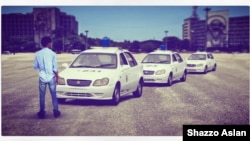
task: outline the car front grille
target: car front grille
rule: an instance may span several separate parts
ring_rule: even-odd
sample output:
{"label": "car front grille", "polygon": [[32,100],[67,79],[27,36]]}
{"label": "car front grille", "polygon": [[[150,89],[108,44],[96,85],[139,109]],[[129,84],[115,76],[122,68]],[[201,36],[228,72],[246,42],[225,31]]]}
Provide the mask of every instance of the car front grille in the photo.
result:
{"label": "car front grille", "polygon": [[145,70],[143,71],[144,75],[153,75],[154,73],[154,71],[149,71]]}
{"label": "car front grille", "polygon": [[67,94],[66,92],[66,96],[70,96],[81,97],[93,97],[93,95],[89,93],[72,93],[68,92]]}
{"label": "car front grille", "polygon": [[187,64],[188,67],[195,67],[197,65],[193,64]]}
{"label": "car front grille", "polygon": [[68,85],[71,86],[90,86],[91,82],[91,80],[82,80],[68,79],[67,82]]}

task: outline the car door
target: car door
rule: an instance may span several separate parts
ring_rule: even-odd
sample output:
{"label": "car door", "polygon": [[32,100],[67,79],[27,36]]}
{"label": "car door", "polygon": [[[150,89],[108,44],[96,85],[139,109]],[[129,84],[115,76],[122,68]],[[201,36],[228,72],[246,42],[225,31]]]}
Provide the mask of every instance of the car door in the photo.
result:
{"label": "car door", "polygon": [[128,80],[130,79],[128,79],[130,68],[130,66],[124,54],[122,53],[120,53],[120,61],[121,73],[120,77],[121,89],[121,95],[126,94],[128,91],[129,87],[128,83],[129,84]]}
{"label": "car door", "polygon": [[172,62],[171,67],[173,75],[173,79],[175,80],[178,75],[178,62],[176,57],[173,53],[172,55]]}
{"label": "car door", "polygon": [[124,52],[125,55],[129,65],[130,65],[130,70],[128,72],[128,87],[130,91],[134,91],[136,88],[140,78],[140,72],[139,74],[140,69],[137,62],[131,53],[127,52]]}
{"label": "car door", "polygon": [[176,53],[174,54],[178,63],[177,64],[177,79],[181,78],[185,69],[185,63],[182,58],[178,53]]}
{"label": "car door", "polygon": [[211,60],[210,56],[211,55],[207,54],[208,64],[208,70],[212,70],[211,69],[212,64],[210,63],[212,63]]}
{"label": "car door", "polygon": [[212,54],[211,53],[207,54],[209,55],[210,63],[210,69],[213,69],[215,64],[215,60]]}

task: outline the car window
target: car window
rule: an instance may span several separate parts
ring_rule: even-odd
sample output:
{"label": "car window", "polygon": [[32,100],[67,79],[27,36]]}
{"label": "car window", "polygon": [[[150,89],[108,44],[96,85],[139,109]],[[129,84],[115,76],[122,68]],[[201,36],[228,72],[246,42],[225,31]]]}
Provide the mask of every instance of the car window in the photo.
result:
{"label": "car window", "polygon": [[142,61],[142,63],[156,63],[165,64],[169,64],[171,61],[170,55],[168,54],[148,54]]}
{"label": "car window", "polygon": [[181,56],[177,53],[175,54],[174,55],[179,63],[183,62],[183,60]]}
{"label": "car window", "polygon": [[126,59],[126,58],[123,53],[120,53],[120,64],[123,65],[128,65],[128,63]]}
{"label": "car window", "polygon": [[208,54],[208,55],[210,59],[214,59],[213,55],[212,54]]}
{"label": "car window", "polygon": [[208,54],[207,53],[207,58],[211,59],[210,58],[210,55]]}
{"label": "car window", "polygon": [[128,52],[126,52],[124,53],[126,57],[128,60],[129,65],[132,67],[137,65],[137,63],[133,56]]}
{"label": "car window", "polygon": [[82,53],[74,60],[70,67],[73,68],[116,68],[117,66],[117,58],[116,54],[100,53]]}
{"label": "car window", "polygon": [[177,60],[174,54],[172,55],[173,61],[173,62],[177,62]]}
{"label": "car window", "polygon": [[206,60],[206,54],[192,54],[192,55],[188,57],[188,60]]}

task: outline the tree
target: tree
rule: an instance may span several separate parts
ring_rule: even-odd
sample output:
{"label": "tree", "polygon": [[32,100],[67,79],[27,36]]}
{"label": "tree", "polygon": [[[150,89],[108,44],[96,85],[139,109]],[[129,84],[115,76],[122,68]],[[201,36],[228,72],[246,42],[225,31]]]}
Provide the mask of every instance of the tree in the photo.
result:
{"label": "tree", "polygon": [[187,50],[185,51],[190,50],[190,41],[187,39],[183,39],[185,40],[180,41],[180,46],[181,50]]}
{"label": "tree", "polygon": [[79,36],[74,34],[72,34],[68,35],[65,39],[66,45],[66,47],[68,51],[72,49],[78,49],[83,50],[83,45]]}
{"label": "tree", "polygon": [[161,41],[153,40],[149,40],[141,42],[141,51],[146,52],[151,52],[158,49],[162,43]]}
{"label": "tree", "polygon": [[167,42],[167,48],[170,50],[180,50],[180,39],[176,37],[168,37]]}
{"label": "tree", "polygon": [[138,41],[133,41],[130,48],[128,49],[132,52],[139,52],[140,46],[140,42]]}

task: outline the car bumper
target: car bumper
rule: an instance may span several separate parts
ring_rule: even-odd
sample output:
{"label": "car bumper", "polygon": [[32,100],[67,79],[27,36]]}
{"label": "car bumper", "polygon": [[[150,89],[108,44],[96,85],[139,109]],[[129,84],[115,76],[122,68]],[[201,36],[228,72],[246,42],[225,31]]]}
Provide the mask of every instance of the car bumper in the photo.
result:
{"label": "car bumper", "polygon": [[74,99],[84,99],[101,100],[111,100],[112,98],[113,93],[115,86],[110,86],[92,87],[76,87],[61,85],[57,85],[57,98]]}
{"label": "car bumper", "polygon": [[143,77],[144,83],[167,83],[168,77],[169,76],[163,75],[144,75]]}
{"label": "car bumper", "polygon": [[187,67],[186,70],[187,68],[187,72],[204,72],[204,67]]}

